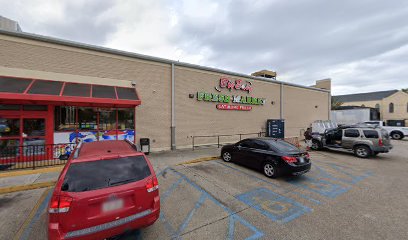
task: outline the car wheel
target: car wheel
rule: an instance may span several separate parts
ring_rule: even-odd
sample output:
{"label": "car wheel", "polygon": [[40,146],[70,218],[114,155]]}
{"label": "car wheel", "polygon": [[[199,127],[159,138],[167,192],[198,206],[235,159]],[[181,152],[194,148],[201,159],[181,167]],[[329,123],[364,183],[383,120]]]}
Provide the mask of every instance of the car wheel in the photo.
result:
{"label": "car wheel", "polygon": [[399,140],[403,138],[403,135],[399,132],[392,132],[391,135],[392,139]]}
{"label": "car wheel", "polygon": [[276,171],[275,166],[271,163],[273,162],[265,162],[263,166],[263,171],[264,175],[270,178],[275,178],[277,174]]}
{"label": "car wheel", "polygon": [[369,147],[361,145],[362,146],[356,146],[354,150],[355,155],[358,157],[363,158],[367,158],[371,156],[371,149]]}
{"label": "car wheel", "polygon": [[319,141],[313,140],[312,142],[311,149],[315,150],[319,150],[320,149],[320,145]]}
{"label": "car wheel", "polygon": [[222,155],[222,159],[226,162],[230,162],[232,160],[232,156],[230,152],[226,151],[227,152],[223,152]]}

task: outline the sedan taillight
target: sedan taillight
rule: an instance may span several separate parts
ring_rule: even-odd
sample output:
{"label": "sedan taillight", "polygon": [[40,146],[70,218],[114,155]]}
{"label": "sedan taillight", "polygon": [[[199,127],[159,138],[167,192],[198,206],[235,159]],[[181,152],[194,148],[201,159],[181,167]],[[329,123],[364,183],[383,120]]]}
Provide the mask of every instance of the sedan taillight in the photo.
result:
{"label": "sedan taillight", "polygon": [[296,157],[284,156],[280,157],[286,162],[289,163],[293,163],[297,162],[297,161]]}
{"label": "sedan taillight", "polygon": [[158,183],[158,179],[155,177],[148,179],[146,185],[147,192],[149,192],[149,193],[154,191],[158,189],[159,188]]}
{"label": "sedan taillight", "polygon": [[48,213],[64,213],[68,212],[71,204],[73,200],[73,198],[65,196],[53,196],[51,199]]}

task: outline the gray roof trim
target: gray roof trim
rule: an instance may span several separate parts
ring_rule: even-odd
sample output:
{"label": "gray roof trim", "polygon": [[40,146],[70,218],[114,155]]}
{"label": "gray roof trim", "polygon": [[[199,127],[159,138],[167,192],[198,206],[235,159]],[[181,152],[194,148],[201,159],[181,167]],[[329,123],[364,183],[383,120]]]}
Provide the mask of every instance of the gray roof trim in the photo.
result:
{"label": "gray roof trim", "polygon": [[162,58],[156,57],[140,54],[119,50],[93,45],[66,40],[45,36],[31,33],[0,30],[0,34],[16,37],[19,37],[34,40],[56,44],[96,51],[140,59],[168,64],[174,64],[175,66],[179,66],[214,72],[235,76],[239,77],[243,77],[266,82],[271,83],[283,84],[289,86],[297,87],[307,89],[324,92],[330,93],[329,90],[312,87],[305,86],[297,84],[268,79],[260,77],[256,77],[249,75],[225,70],[193,64]]}
{"label": "gray roof trim", "polygon": [[341,102],[351,102],[366,101],[370,101],[381,100],[394,94],[398,92],[400,90],[390,90],[386,91],[381,91],[373,92],[361,93],[353,94],[341,95],[333,96],[334,99]]}

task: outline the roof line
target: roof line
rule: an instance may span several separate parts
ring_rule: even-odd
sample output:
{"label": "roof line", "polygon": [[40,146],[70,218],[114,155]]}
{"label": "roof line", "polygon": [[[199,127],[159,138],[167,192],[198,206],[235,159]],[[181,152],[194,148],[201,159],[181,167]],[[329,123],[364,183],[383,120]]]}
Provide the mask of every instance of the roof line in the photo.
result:
{"label": "roof line", "polygon": [[202,70],[221,73],[239,77],[243,77],[252,79],[271,83],[275,83],[302,88],[318,91],[330,93],[329,90],[312,87],[305,86],[297,84],[268,79],[267,78],[257,77],[241,73],[219,69],[217,68],[203,66],[195,64],[186,63],[168,59],[156,57],[125,51],[104,47],[83,43],[51,37],[31,33],[21,32],[16,32],[4,30],[0,30],[0,34],[16,37],[19,37],[34,40],[56,44],[96,51],[119,55],[128,57],[141,59],[149,61],[154,61],[163,63],[168,64],[174,64],[175,66],[179,66],[192,68]]}
{"label": "roof line", "polygon": [[346,96],[355,95],[375,93],[383,92],[387,92],[396,91],[395,93],[399,91],[398,89],[392,89],[390,90],[384,90],[380,91],[366,92],[355,93],[349,94],[337,95],[333,95],[333,97],[339,97]]}

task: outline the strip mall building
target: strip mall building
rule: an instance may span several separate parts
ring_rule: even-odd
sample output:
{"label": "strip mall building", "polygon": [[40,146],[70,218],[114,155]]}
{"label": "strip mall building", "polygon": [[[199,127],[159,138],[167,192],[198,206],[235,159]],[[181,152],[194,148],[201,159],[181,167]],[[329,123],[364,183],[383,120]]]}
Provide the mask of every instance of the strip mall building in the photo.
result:
{"label": "strip mall building", "polygon": [[[149,138],[152,151],[191,147],[192,143],[192,136],[264,132],[267,119],[285,119],[285,137],[298,136],[313,120],[328,120],[330,110],[330,90],[308,87],[274,80],[164,59],[42,36],[18,32],[0,31],[0,146],[23,145],[37,143],[46,144],[69,143],[79,141],[93,141],[127,139],[138,142],[140,138]],[[217,140],[208,138],[207,142]]]}

